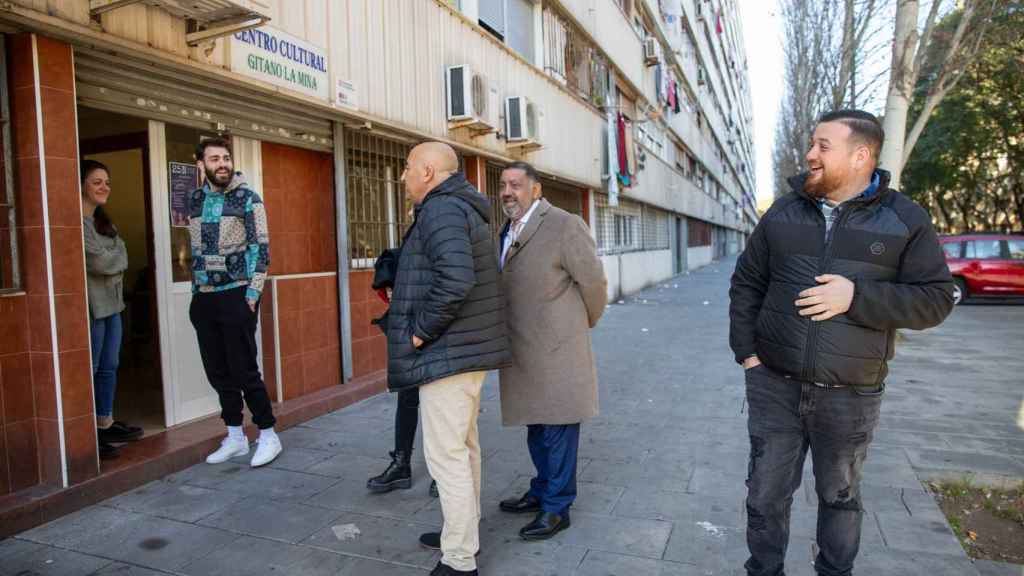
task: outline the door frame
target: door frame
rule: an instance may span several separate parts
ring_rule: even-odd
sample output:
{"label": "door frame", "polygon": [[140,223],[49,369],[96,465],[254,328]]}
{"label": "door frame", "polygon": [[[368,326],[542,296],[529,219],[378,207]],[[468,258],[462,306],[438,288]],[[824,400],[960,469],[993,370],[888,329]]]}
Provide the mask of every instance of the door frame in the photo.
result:
{"label": "door frame", "polygon": [[170,307],[174,296],[168,292],[168,286],[172,286],[172,272],[168,264],[171,258],[170,233],[165,224],[169,221],[169,200],[167,196],[166,141],[165,122],[149,119],[147,126],[147,135],[149,142],[149,173],[151,178],[150,187],[152,192],[151,213],[153,228],[154,256],[154,274],[156,286],[159,334],[165,414],[165,426],[170,427],[178,422],[177,386],[173,374],[172,360],[175,356],[172,343]]}
{"label": "door frame", "polygon": [[[181,316],[175,308],[182,295],[191,294],[192,281],[174,282],[171,266],[170,202],[167,165],[166,122],[148,119],[149,163],[151,198],[151,212],[155,261],[154,266],[156,288],[162,375],[166,426],[170,427],[216,414],[216,395],[211,386],[209,395],[190,401],[190,406],[197,402],[200,407],[211,404],[208,410],[201,408],[197,414],[186,408],[181,398],[182,386],[176,375],[179,362],[201,362],[200,358],[183,358],[184,352],[178,349],[177,331],[183,327],[174,324]],[[262,160],[259,141],[235,136],[232,142],[236,169],[244,169],[251,185],[258,191],[262,189]],[[262,321],[258,318],[256,327],[257,363],[262,375],[263,369]]]}
{"label": "door frame", "polygon": [[152,164],[150,150],[151,142],[147,130],[79,141],[79,155],[83,158],[90,155],[140,149],[142,158],[143,195],[144,213],[148,219],[146,229],[146,250],[150,265],[146,280],[150,292],[149,303],[151,310],[157,311],[156,321],[149,334],[157,340],[153,348],[156,353],[164,400],[165,427],[167,422],[166,401],[166,374],[164,370],[167,361],[162,352],[162,345],[165,337],[159,317],[160,304],[157,292],[156,268],[157,256],[155,241],[155,228],[156,222],[152,220],[154,198],[152,194],[153,182],[151,175]]}

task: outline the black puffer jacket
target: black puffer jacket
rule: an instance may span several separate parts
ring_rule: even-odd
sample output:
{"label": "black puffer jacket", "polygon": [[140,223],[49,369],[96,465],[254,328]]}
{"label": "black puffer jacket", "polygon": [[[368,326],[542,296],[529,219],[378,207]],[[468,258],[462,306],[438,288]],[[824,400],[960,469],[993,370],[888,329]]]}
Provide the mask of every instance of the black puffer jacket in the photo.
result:
{"label": "black puffer jacket", "polygon": [[[789,181],[794,192],[776,201],[758,224],[738,262],[730,291],[730,343],[738,363],[755,353],[768,368],[793,378],[820,383],[875,387],[884,382],[894,350],[894,335],[896,328],[923,329],[939,325],[953,308],[953,282],[928,213],[896,190],[888,189],[889,174],[880,170],[879,192],[838,206],[829,244],[825,244],[825,221],[816,201],[803,192],[804,174]],[[823,274],[842,275],[855,283],[855,294],[848,312],[821,323],[799,315],[795,302],[800,291],[816,285],[814,277]]]}
{"label": "black puffer jacket", "polygon": [[[415,220],[403,241],[388,319],[388,386],[392,391],[418,386],[459,373],[496,369],[508,365],[511,361],[504,317],[504,300],[499,283],[496,255],[488,225],[490,203],[460,174],[454,174],[428,194],[415,211]],[[411,345],[414,334],[426,342],[417,350]]]}

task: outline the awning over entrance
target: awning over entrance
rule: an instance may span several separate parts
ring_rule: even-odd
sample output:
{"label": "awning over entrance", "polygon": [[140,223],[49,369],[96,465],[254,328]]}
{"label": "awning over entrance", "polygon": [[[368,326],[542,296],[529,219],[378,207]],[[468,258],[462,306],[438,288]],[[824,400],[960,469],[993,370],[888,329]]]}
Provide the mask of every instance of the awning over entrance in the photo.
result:
{"label": "awning over entrance", "polygon": [[330,151],[333,146],[331,121],[304,108],[302,103],[283,98],[249,92],[230,86],[210,82],[205,78],[155,66],[119,55],[115,56],[92,50],[76,48],[74,56],[77,97],[79,103],[86,106],[183,125],[322,151]]}

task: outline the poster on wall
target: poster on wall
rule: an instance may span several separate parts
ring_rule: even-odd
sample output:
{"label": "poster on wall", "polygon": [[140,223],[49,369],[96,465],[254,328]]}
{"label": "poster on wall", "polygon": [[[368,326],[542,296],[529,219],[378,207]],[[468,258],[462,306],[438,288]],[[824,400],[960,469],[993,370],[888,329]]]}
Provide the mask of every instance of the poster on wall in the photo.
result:
{"label": "poster on wall", "polygon": [[171,223],[172,227],[187,228],[189,224],[189,199],[191,194],[199,185],[199,173],[196,165],[176,162],[169,162],[168,168],[169,178],[170,207]]}
{"label": "poster on wall", "polygon": [[357,91],[354,83],[350,81],[342,79],[337,79],[336,83],[335,106],[344,107],[354,109],[358,109],[358,102]]}

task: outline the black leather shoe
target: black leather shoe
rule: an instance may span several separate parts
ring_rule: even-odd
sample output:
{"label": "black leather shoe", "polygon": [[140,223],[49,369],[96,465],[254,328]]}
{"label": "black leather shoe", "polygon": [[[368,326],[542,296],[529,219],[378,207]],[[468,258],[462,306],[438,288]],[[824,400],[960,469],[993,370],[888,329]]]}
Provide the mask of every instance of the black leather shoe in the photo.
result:
{"label": "black leather shoe", "polygon": [[[433,550],[441,550],[441,532],[430,532],[422,534],[419,538],[419,543],[422,548]],[[479,557],[480,553],[479,548],[475,555]]]}
{"label": "black leather shoe", "polygon": [[559,532],[571,526],[568,511],[563,515],[554,514],[549,512],[540,512],[535,519],[535,520],[520,530],[519,535],[525,540],[545,540],[550,538]]}
{"label": "black leather shoe", "polygon": [[435,498],[439,498],[439,494],[436,480],[432,480],[429,490],[429,495]]}
{"label": "black leather shoe", "polygon": [[470,571],[460,571],[443,564],[439,561],[435,568],[430,572],[430,576],[478,576],[478,571],[474,569]]}
{"label": "black leather shoe", "polygon": [[528,493],[517,499],[507,499],[500,502],[499,506],[501,511],[509,513],[535,513],[540,511],[541,507],[541,501]]}
{"label": "black leather shoe", "polygon": [[441,546],[440,542],[441,538],[441,532],[429,532],[422,534],[419,538],[419,543],[421,547],[432,550],[440,550]]}
{"label": "black leather shoe", "polygon": [[402,452],[389,452],[392,460],[387,469],[380,475],[369,479],[367,483],[367,487],[371,492],[378,493],[385,493],[395,489],[409,489],[412,485],[411,474],[410,455]]}

